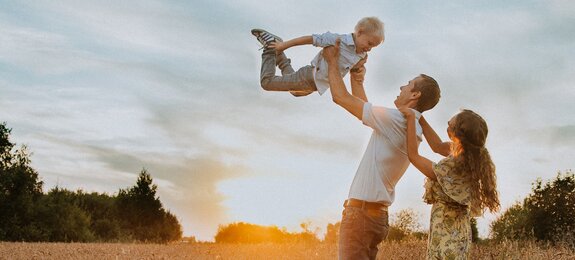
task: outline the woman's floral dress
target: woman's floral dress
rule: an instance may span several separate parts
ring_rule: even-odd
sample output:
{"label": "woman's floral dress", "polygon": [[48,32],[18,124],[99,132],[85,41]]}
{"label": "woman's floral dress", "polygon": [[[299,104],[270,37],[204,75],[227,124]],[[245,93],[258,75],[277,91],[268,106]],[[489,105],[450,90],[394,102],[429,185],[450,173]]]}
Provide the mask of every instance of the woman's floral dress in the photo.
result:
{"label": "woman's floral dress", "polygon": [[[454,158],[450,156],[433,165],[433,169],[437,178],[436,182],[430,179],[426,179],[425,188],[424,201],[429,204],[433,204],[431,212],[429,240],[428,239],[427,259],[467,259],[471,244],[470,206],[470,179],[468,174],[454,171]],[[474,216],[478,210],[474,210]]]}

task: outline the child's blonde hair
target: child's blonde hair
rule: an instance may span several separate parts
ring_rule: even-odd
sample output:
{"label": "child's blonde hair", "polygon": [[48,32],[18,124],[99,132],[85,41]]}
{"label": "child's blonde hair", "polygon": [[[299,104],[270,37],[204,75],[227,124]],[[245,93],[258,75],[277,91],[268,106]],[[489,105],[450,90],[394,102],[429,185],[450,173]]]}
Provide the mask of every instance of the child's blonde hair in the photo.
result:
{"label": "child's blonde hair", "polygon": [[369,34],[375,35],[381,37],[382,40],[384,40],[384,24],[376,17],[365,17],[358,21],[358,22],[355,27],[355,32],[357,33],[360,31],[364,33]]}

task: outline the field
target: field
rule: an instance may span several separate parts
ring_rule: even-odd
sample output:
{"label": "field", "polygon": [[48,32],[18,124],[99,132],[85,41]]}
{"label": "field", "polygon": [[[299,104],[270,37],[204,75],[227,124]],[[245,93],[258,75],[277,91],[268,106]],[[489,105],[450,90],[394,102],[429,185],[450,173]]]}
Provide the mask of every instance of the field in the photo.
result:
{"label": "field", "polygon": [[[265,244],[243,245],[204,243],[177,243],[165,245],[151,244],[115,244],[93,243],[89,244],[77,243],[14,243],[0,242],[0,259],[337,259],[337,245],[324,243],[316,244]],[[527,243],[521,244],[516,242],[475,246],[472,251],[471,259],[575,259],[575,253],[563,247],[550,247],[540,246],[533,243]],[[424,259],[426,245],[424,241],[410,241],[412,242],[394,243],[388,242],[381,244],[379,259]]]}

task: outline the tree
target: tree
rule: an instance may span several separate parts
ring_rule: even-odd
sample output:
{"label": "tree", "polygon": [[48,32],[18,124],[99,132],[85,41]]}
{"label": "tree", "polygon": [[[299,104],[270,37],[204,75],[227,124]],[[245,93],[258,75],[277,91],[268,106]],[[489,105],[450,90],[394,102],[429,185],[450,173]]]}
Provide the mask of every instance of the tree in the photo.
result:
{"label": "tree", "polygon": [[159,240],[160,242],[164,242],[180,240],[182,237],[182,228],[176,216],[168,211],[163,213],[163,219],[160,225]]}
{"label": "tree", "polygon": [[116,205],[118,214],[121,220],[121,225],[124,233],[136,240],[140,241],[159,242],[166,242],[180,239],[182,234],[181,227],[175,216],[164,210],[160,201],[156,194],[157,186],[151,182],[153,181],[151,176],[144,168],[139,175],[136,185],[129,189],[119,191]]}
{"label": "tree", "polygon": [[572,171],[568,171],[563,174],[559,172],[556,178],[543,184],[542,180],[538,179],[533,185],[531,194],[521,203],[518,202],[505,211],[498,219],[491,224],[491,231],[495,240],[510,239],[517,240],[534,238],[541,241],[548,241],[554,243],[559,242],[563,242],[575,248],[575,176]]}
{"label": "tree", "polygon": [[281,229],[275,226],[263,226],[242,222],[234,223],[224,226],[219,226],[218,231],[215,237],[216,243],[245,243],[249,244],[258,243],[316,243],[320,241],[309,228],[310,223],[303,223],[299,226],[303,228],[303,232],[293,233],[288,232],[284,229]]}
{"label": "tree", "polygon": [[308,222],[304,222],[300,223],[300,227],[302,228],[302,232],[290,233],[288,233],[292,242],[305,243],[314,243],[319,242],[319,240],[316,236],[315,234],[320,231],[318,227],[314,230],[311,229],[312,224],[311,221],[306,221]]}
{"label": "tree", "polygon": [[0,240],[18,241],[21,240],[36,240],[42,236],[40,231],[34,220],[36,202],[42,197],[42,187],[43,183],[38,179],[38,174],[30,165],[30,160],[26,146],[22,146],[18,149],[15,149],[15,144],[9,140],[11,129],[7,128],[5,123],[1,123],[0,126]]}
{"label": "tree", "polygon": [[120,190],[117,197],[96,193],[86,194],[80,190],[74,192],[56,187],[47,194],[43,195],[42,188],[43,183],[39,179],[38,174],[30,165],[30,157],[25,145],[18,148],[10,140],[11,129],[7,128],[5,123],[0,123],[0,240],[15,241],[59,241],[68,242],[75,241],[79,242],[100,241],[125,241],[132,240],[156,242],[165,242],[179,240],[182,234],[182,228],[175,215],[165,210],[156,194],[157,186],[152,183],[152,177],[144,169],[140,174],[135,186],[129,189]]}
{"label": "tree", "polygon": [[337,243],[339,239],[339,230],[341,223],[342,222],[338,222],[334,224],[328,223],[328,224],[326,228],[326,233],[324,237],[324,242],[331,243]]}
{"label": "tree", "polygon": [[472,238],[472,242],[475,243],[479,242],[479,235],[477,225],[477,219],[475,218],[471,218],[470,222],[471,228]]}
{"label": "tree", "polygon": [[491,234],[493,238],[497,241],[508,240],[517,240],[528,239],[533,238],[532,231],[532,226],[530,218],[530,214],[526,208],[523,203],[517,202],[509,208],[491,224]]}
{"label": "tree", "polygon": [[77,190],[76,195],[77,205],[90,215],[91,220],[90,229],[93,233],[96,241],[108,241],[121,240],[120,220],[116,211],[115,204],[117,198],[106,194],[100,194],[95,192],[89,193],[85,193],[81,190]]}
{"label": "tree", "polygon": [[534,185],[532,195],[526,199],[525,204],[533,223],[533,235],[539,240],[555,242],[568,240],[568,242],[575,246],[575,208],[575,176],[570,170],[564,174],[558,173],[556,178],[543,184],[539,178]]}
{"label": "tree", "polygon": [[409,209],[403,209],[398,212],[392,216],[392,220],[390,226],[387,238],[388,240],[397,241],[403,240],[411,235],[415,232],[421,230],[421,226],[418,221],[418,217],[416,212],[412,209],[408,208]]}
{"label": "tree", "polygon": [[76,193],[56,187],[51,190],[47,195],[43,196],[39,205],[37,213],[38,220],[46,232],[48,241],[55,242],[89,242],[94,241],[95,237],[90,228],[91,219],[89,213],[79,207]]}
{"label": "tree", "polygon": [[282,230],[275,226],[266,227],[248,223],[240,222],[236,223],[232,223],[226,226],[219,226],[215,239],[216,243],[263,243],[265,242],[280,243],[288,241],[288,235],[286,231]]}

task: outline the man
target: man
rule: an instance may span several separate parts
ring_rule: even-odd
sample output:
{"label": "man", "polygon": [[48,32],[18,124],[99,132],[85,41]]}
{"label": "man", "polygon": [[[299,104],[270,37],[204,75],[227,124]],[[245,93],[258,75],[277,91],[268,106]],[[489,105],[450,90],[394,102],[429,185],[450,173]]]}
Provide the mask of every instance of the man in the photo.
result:
{"label": "man", "polygon": [[[339,259],[375,259],[377,254],[377,246],[387,235],[389,227],[387,207],[393,203],[395,186],[410,164],[406,152],[406,122],[404,116],[396,108],[402,107],[408,107],[414,109],[418,122],[421,117],[421,113],[434,107],[439,102],[440,92],[438,84],[433,78],[422,74],[416,77],[404,86],[400,87],[400,93],[394,102],[396,109],[374,106],[368,102],[363,86],[363,81],[365,74],[365,66],[351,73],[351,79],[352,95],[348,92],[342,78],[337,69],[337,64],[339,57],[339,40],[334,47],[324,47],[323,55],[328,65],[328,75],[333,101],[373,129],[372,135],[351,186],[348,198],[344,203],[344,209],[340,228],[339,251]],[[417,124],[417,135],[420,143],[422,131],[421,125]]]}

